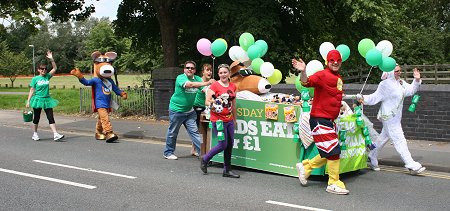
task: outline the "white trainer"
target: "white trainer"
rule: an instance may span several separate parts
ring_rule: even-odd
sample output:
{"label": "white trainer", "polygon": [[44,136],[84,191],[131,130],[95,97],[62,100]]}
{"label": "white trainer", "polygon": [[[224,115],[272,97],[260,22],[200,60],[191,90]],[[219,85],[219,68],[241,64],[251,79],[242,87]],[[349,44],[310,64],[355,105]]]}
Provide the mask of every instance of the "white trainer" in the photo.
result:
{"label": "white trainer", "polygon": [[65,136],[58,133],[54,135],[54,141],[59,141],[65,137]]}
{"label": "white trainer", "polygon": [[173,154],[172,154],[168,156],[165,156],[164,154],[164,158],[170,160],[176,160],[179,158]]}
{"label": "white trainer", "polygon": [[378,166],[373,165],[371,162],[367,162],[367,166],[374,171],[380,171],[380,167]]}
{"label": "white trainer", "polygon": [[422,167],[416,170],[408,169],[410,170],[410,174],[413,175],[417,175],[421,173],[427,169],[424,167]]}
{"label": "white trainer", "polygon": [[296,168],[298,173],[298,177],[301,184],[301,185],[306,186],[307,184],[307,179],[306,179],[304,167],[302,163],[300,162],[296,164]]}
{"label": "white trainer", "polygon": [[330,193],[341,195],[345,195],[349,194],[349,190],[340,187],[335,184],[330,184],[332,185],[328,185],[326,191]]}
{"label": "white trainer", "polygon": [[37,141],[41,140],[40,139],[38,135],[37,134],[33,134],[32,139],[32,140]]}

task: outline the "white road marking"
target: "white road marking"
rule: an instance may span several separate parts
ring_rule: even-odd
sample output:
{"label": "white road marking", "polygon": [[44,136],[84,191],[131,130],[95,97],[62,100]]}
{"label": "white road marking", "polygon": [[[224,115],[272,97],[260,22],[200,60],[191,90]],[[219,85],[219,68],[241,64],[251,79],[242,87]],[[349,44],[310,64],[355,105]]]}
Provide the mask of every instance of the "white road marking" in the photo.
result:
{"label": "white road marking", "polygon": [[78,183],[65,180],[58,179],[32,174],[22,172],[11,170],[0,168],[0,171],[7,173],[9,173],[24,176],[38,179],[45,180],[58,183],[75,186],[88,189],[94,189],[97,187],[95,186],[94,186]]}
{"label": "white road marking", "polygon": [[51,165],[68,168],[85,171],[93,172],[103,174],[120,177],[131,179],[133,179],[137,178],[137,177],[120,174],[103,171],[96,170],[84,168],[62,164],[54,163],[45,161],[37,160],[32,160],[35,162]]}
{"label": "white road marking", "polygon": [[270,200],[266,201],[266,203],[278,205],[289,207],[301,209],[307,210],[318,211],[331,211],[329,210],[328,210],[317,208],[304,206],[292,204],[281,202],[273,201]]}

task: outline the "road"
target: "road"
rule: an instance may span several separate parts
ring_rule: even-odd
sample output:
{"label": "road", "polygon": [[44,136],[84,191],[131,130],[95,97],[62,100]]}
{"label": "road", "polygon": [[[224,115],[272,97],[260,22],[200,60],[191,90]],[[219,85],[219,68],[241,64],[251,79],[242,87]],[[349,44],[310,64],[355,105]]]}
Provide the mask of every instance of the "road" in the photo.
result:
{"label": "road", "polygon": [[345,174],[342,178],[351,192],[347,197],[326,193],[326,177],[312,177],[308,187],[301,187],[297,178],[242,168],[235,169],[241,175],[240,179],[223,178],[221,166],[217,164],[208,169],[209,175],[201,175],[198,158],[189,156],[190,145],[178,145],[177,154],[180,158],[176,161],[165,160],[162,156],[163,146],[162,142],[142,139],[122,139],[120,143],[109,144],[93,140],[92,134],[74,133],[66,133],[66,142],[59,143],[52,140],[52,134],[46,129],[40,132],[41,141],[31,141],[31,129],[9,126],[0,126],[0,201],[2,210],[291,210],[449,210],[448,200],[450,196],[450,175],[445,173],[429,172],[423,176],[409,176],[400,168],[382,166],[382,171],[376,172],[366,170]]}

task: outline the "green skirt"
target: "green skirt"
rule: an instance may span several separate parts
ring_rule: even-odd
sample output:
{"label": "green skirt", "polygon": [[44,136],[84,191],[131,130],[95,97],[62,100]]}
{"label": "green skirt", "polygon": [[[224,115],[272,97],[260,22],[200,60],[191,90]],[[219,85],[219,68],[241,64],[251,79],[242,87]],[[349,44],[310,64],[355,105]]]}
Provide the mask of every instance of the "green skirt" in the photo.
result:
{"label": "green skirt", "polygon": [[39,97],[37,97],[33,96],[30,101],[30,107],[33,108],[41,108],[43,109],[52,108],[56,107],[59,102],[57,100],[50,97],[43,98]]}

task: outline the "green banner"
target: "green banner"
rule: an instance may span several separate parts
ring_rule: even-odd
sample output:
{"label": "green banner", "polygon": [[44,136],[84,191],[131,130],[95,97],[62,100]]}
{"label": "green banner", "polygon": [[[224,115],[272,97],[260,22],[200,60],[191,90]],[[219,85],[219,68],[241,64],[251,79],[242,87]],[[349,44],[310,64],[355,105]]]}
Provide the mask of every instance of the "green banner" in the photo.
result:
{"label": "green banner", "polygon": [[[315,156],[318,152],[314,144],[305,149],[300,142],[294,142],[293,123],[285,121],[299,120],[301,107],[297,106],[245,100],[237,99],[237,124],[235,127],[235,134],[231,165],[239,166],[292,176],[297,176],[295,165],[301,160]],[[367,156],[360,150],[365,150],[364,144],[364,140],[353,136],[351,133],[347,133],[347,139],[349,142],[346,141],[347,149],[342,152],[341,167],[342,172],[352,171],[366,167],[366,162]],[[223,153],[220,153],[211,160],[215,162],[223,163]],[[313,170],[312,175],[324,175],[325,168]],[[216,138],[212,136],[211,141],[211,148],[217,144]],[[266,119],[266,115],[276,119]],[[266,113],[266,104],[270,104],[269,105]]]}

